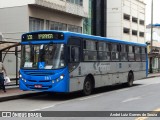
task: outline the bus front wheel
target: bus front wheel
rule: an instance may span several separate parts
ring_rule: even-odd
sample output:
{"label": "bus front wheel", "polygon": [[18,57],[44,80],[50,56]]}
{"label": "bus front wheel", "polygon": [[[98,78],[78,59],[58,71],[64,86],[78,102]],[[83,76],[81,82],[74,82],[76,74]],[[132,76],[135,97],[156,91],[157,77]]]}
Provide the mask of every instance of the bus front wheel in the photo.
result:
{"label": "bus front wheel", "polygon": [[92,93],[93,87],[93,83],[90,77],[86,77],[86,78],[83,85],[83,94],[86,95],[90,95]]}

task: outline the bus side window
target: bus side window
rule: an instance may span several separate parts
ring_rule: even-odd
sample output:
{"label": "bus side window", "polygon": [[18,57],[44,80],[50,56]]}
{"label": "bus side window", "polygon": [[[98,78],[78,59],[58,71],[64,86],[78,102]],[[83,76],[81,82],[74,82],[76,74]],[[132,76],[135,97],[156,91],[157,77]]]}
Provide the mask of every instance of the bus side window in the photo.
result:
{"label": "bus side window", "polygon": [[120,47],[120,55],[121,61],[127,61],[128,60],[127,53],[127,45],[121,44]]}
{"label": "bus side window", "polygon": [[119,61],[119,50],[118,52],[119,48],[118,50],[119,45],[117,44],[112,43],[112,48],[111,55],[112,61]]}
{"label": "bus side window", "polygon": [[146,57],[147,49],[145,47],[141,47],[141,53],[142,59],[141,57],[142,61],[146,61]]}
{"label": "bus side window", "polygon": [[141,61],[141,48],[137,46],[135,46],[135,60],[137,61]]}
{"label": "bus side window", "polygon": [[129,61],[135,61],[134,46],[130,46],[132,45],[128,46],[128,57]]}

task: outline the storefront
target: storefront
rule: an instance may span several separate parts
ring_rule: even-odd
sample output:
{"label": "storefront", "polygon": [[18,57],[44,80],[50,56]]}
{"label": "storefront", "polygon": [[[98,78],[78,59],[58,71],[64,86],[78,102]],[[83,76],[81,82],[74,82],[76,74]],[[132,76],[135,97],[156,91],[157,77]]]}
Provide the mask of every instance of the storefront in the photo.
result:
{"label": "storefront", "polygon": [[151,49],[150,44],[148,47],[148,64],[149,62],[148,66],[149,72],[150,70],[150,59],[152,56],[152,66],[151,64],[153,72],[160,72],[160,43],[155,41],[153,43],[152,49],[152,53],[150,49]]}

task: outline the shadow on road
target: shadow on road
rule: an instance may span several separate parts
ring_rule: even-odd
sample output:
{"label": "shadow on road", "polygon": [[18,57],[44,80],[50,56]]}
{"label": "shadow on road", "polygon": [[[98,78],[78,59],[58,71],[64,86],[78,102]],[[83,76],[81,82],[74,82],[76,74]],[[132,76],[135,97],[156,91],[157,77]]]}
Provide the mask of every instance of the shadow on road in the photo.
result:
{"label": "shadow on road", "polygon": [[[80,91],[79,92],[67,93],[59,93],[45,92],[41,94],[38,96],[27,98],[24,99],[38,100],[55,101],[65,101],[78,98],[84,97],[83,93]],[[122,89],[122,90],[126,88],[128,88],[123,85],[117,85],[113,86],[108,86],[94,89],[94,90],[92,94],[93,95],[95,95],[101,93],[105,93],[118,90]],[[131,87],[135,87],[140,85],[142,84],[135,84]]]}

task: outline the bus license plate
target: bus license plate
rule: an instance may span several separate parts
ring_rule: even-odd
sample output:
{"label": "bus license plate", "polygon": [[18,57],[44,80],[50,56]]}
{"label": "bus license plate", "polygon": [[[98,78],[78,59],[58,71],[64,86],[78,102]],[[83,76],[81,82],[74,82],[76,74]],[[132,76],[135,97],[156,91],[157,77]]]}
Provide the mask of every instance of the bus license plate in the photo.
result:
{"label": "bus license plate", "polygon": [[35,88],[42,88],[42,85],[34,85]]}

